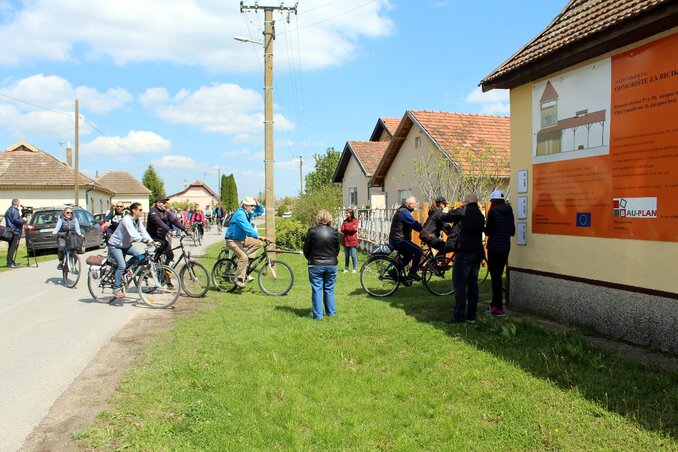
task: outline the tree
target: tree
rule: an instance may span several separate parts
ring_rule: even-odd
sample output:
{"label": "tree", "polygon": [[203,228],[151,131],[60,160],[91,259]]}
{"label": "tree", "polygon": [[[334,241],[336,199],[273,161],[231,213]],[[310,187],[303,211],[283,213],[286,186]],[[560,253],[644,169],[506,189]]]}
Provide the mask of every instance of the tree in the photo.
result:
{"label": "tree", "polygon": [[428,154],[418,157],[413,163],[414,184],[419,187],[428,202],[439,196],[444,196],[452,203],[463,200],[469,193],[475,193],[480,201],[484,202],[488,199],[491,192],[496,189],[508,189],[506,174],[510,172],[510,163],[508,158],[493,148],[487,148],[479,150],[467,150],[459,148],[454,148],[445,153],[440,150],[429,150]]}
{"label": "tree", "polygon": [[220,184],[221,188],[219,196],[220,196],[220,203],[223,209],[227,210],[227,204],[229,197],[229,193],[230,187],[228,183],[228,178],[225,174],[221,176]]}
{"label": "tree", "polygon": [[299,198],[294,207],[294,217],[307,226],[312,226],[315,222],[318,211],[324,209],[330,212],[335,218],[340,212],[342,205],[342,193],[340,184],[329,184],[306,193]]}
{"label": "tree", "polygon": [[306,193],[309,193],[329,185],[332,185],[332,178],[335,172],[339,162],[341,153],[330,147],[325,152],[325,154],[314,154],[315,164],[315,169],[306,175],[305,180],[305,189]]}
{"label": "tree", "polygon": [[165,197],[166,195],[163,181],[158,175],[152,165],[149,165],[147,170],[143,173],[142,181],[143,185],[151,191],[151,194],[149,195],[149,199],[152,203],[156,197]]}
{"label": "tree", "polygon": [[229,189],[228,210],[235,210],[238,208],[239,202],[238,190],[234,175],[231,173],[228,177]]}

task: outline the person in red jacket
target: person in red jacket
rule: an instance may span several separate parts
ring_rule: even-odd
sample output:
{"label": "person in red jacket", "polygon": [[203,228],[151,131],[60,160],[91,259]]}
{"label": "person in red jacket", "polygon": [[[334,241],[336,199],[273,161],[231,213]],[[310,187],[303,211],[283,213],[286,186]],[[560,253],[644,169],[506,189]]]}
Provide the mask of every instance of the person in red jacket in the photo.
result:
{"label": "person in red jacket", "polygon": [[358,219],[355,218],[353,209],[347,209],[346,213],[346,217],[341,226],[341,231],[343,234],[343,243],[345,254],[345,262],[344,273],[349,272],[349,256],[351,257],[353,266],[352,272],[356,274],[357,264],[357,257],[358,235],[357,233],[359,225]]}

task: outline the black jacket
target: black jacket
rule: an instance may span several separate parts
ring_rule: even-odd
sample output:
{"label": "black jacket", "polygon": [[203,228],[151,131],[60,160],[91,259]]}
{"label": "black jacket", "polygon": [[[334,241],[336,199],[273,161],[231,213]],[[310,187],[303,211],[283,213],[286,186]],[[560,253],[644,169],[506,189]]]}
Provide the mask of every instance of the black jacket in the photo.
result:
{"label": "black jacket", "polygon": [[338,261],[337,257],[340,249],[340,244],[338,231],[334,228],[328,225],[321,224],[313,227],[308,230],[305,240],[303,251],[309,265],[337,265]]}
{"label": "black jacket", "polygon": [[458,223],[461,220],[459,246],[456,252],[461,253],[475,253],[484,258],[483,237],[483,233],[485,221],[484,217],[477,203],[471,203],[442,215],[440,219],[444,222]]}
{"label": "black jacket", "polygon": [[488,250],[503,252],[510,252],[510,237],[515,235],[515,227],[513,211],[510,205],[503,203],[492,206],[488,214],[485,232],[488,237]]}
{"label": "black jacket", "polygon": [[418,232],[422,230],[422,225],[414,218],[409,210],[402,204],[397,210],[393,217],[390,228],[389,237],[389,243],[404,241],[403,240],[411,241],[412,230],[418,231]]}
{"label": "black jacket", "polygon": [[173,224],[180,229],[185,232],[188,230],[179,222],[175,215],[171,214],[168,210],[161,210],[156,207],[150,209],[148,216],[147,224],[146,228],[152,239],[164,239],[167,233],[171,231],[169,224]]}

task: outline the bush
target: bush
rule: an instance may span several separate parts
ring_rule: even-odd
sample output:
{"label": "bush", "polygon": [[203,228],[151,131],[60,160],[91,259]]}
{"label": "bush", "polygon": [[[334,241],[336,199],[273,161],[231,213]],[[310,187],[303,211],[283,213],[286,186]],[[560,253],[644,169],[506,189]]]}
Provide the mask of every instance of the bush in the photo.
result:
{"label": "bush", "polygon": [[303,247],[304,241],[308,228],[300,222],[292,218],[276,219],[276,243],[281,246],[297,250],[301,250]]}
{"label": "bush", "polygon": [[300,221],[308,227],[310,227],[315,224],[316,217],[319,210],[324,209],[328,211],[335,217],[342,207],[342,193],[340,184],[330,184],[309,193],[302,195],[294,206],[294,216]]}
{"label": "bush", "polygon": [[289,211],[289,210],[288,206],[284,205],[280,205],[277,210],[276,215],[280,217],[285,213]]}

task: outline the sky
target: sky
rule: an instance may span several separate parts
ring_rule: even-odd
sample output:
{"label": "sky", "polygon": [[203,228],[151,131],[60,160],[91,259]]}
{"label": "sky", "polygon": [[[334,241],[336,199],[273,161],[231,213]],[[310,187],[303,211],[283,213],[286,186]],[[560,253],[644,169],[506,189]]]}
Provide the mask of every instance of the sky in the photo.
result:
{"label": "sky", "polygon": [[[216,191],[219,173],[235,175],[240,196],[256,195],[264,190],[264,139],[263,46],[234,40],[237,35],[262,42],[264,12],[240,11],[239,0],[0,0],[0,77],[0,150],[23,140],[64,161],[68,144],[75,147],[75,98],[79,103],[79,164],[81,171],[92,178],[109,170],[126,170],[139,179],[151,164],[163,180],[168,195],[182,191],[185,184],[202,179]],[[564,7],[567,0],[298,0],[297,14],[275,13],[274,76],[275,197],[299,195],[300,188],[299,165],[301,156],[304,174],[313,170],[314,157],[332,147],[341,152],[347,141],[368,140],[380,117],[401,118],[407,110],[421,110],[508,115],[508,91],[497,90],[482,94],[477,84],[488,74],[542,31]],[[261,0],[258,6],[280,6],[280,2]]]}

